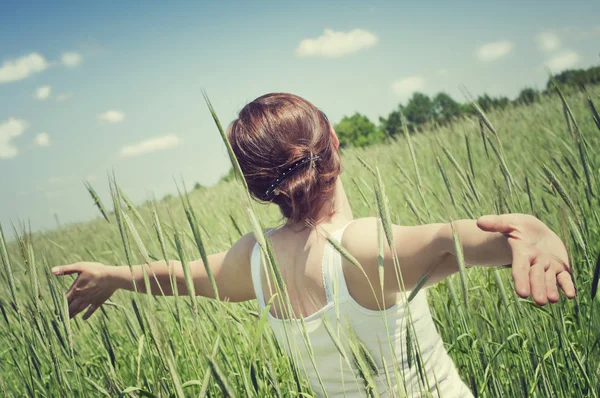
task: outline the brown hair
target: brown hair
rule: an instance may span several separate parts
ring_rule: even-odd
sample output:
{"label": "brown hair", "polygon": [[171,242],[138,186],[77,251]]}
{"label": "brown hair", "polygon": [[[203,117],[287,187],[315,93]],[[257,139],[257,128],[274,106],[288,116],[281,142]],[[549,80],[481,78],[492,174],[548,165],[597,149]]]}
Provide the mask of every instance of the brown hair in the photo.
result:
{"label": "brown hair", "polygon": [[[239,113],[238,118],[231,123],[228,132],[228,138],[247,182],[250,193],[260,201],[273,202],[278,205],[284,217],[293,222],[314,220],[324,206],[332,206],[331,200],[335,187],[334,183],[341,171],[339,152],[330,134],[330,125],[325,115],[310,102],[296,95],[284,93],[271,93],[260,97],[246,105]],[[287,170],[295,164],[301,164],[294,172],[282,180],[275,190],[274,195],[268,195],[266,190]],[[329,216],[335,210],[331,207],[327,209]]]}

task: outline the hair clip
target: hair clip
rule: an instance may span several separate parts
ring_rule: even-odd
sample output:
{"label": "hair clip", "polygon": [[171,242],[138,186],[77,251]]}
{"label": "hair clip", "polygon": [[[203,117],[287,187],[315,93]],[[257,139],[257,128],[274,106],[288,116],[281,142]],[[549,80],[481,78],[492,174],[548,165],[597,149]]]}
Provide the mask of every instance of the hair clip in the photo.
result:
{"label": "hair clip", "polygon": [[270,198],[278,186],[287,178],[294,173],[304,165],[312,161],[317,161],[320,157],[319,155],[313,155],[302,159],[296,162],[287,168],[284,172],[280,174],[274,182],[266,189],[265,194],[265,198]]}

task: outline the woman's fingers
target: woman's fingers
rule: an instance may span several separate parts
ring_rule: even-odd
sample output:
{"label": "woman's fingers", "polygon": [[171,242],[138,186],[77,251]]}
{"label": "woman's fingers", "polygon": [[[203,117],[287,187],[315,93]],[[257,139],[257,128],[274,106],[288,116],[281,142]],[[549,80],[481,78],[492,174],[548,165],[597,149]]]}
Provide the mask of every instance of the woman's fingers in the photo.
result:
{"label": "woman's fingers", "polygon": [[487,215],[480,217],[477,221],[477,226],[484,231],[491,232],[497,232],[505,234],[509,234],[516,229],[514,225],[516,217],[514,214],[506,214],[502,215]]}
{"label": "woman's fingers", "polygon": [[76,263],[72,264],[53,267],[51,272],[55,275],[65,275],[74,273],[78,273],[82,272],[84,267],[84,263]]}
{"label": "woman's fingers", "polygon": [[83,320],[86,320],[90,318],[93,314],[100,306],[100,305],[95,304],[91,304],[83,316]]}
{"label": "woman's fingers", "polygon": [[556,279],[559,285],[567,297],[571,299],[575,297],[576,293],[575,287],[570,272],[562,270],[556,275]]}
{"label": "woman's fingers", "polygon": [[74,317],[89,305],[89,301],[84,298],[78,297],[69,305],[69,314],[70,318]]}
{"label": "woman's fingers", "polygon": [[530,260],[528,256],[518,251],[513,248],[512,272],[512,276],[514,280],[515,285],[515,289],[518,295],[523,298],[526,298],[530,296]]}
{"label": "woman's fingers", "polygon": [[557,286],[557,277],[555,269],[549,268],[545,273],[546,294],[549,302],[554,303],[558,302],[559,298],[560,298]]}
{"label": "woman's fingers", "polygon": [[533,300],[539,305],[543,305],[547,304],[548,300],[547,295],[547,291],[545,277],[545,270],[546,266],[541,262],[536,261],[530,269],[529,274],[531,293]]}
{"label": "woman's fingers", "polygon": [[71,304],[71,303],[77,296],[76,291],[79,280],[79,278],[77,278],[72,284],[66,294],[68,303]]}

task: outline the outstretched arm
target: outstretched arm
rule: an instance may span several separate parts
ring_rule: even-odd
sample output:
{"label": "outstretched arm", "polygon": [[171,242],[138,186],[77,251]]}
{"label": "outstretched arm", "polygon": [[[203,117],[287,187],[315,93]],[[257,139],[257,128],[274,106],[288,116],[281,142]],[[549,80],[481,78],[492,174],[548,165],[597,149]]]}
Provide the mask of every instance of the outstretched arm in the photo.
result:
{"label": "outstretched arm", "polygon": [[[118,289],[133,290],[137,288],[137,292],[147,292],[143,276],[143,269],[145,269],[150,282],[151,293],[155,295],[173,295],[170,273],[174,278],[179,295],[189,295],[183,267],[180,261],[159,261],[131,267],[127,266],[109,266],[98,263],[88,263],[84,262],[54,267],[51,271],[56,275],[79,274],[67,292],[70,316],[73,317],[88,307],[83,319],[86,319]],[[250,254],[255,241],[252,233],[244,236],[228,250],[208,256],[208,262],[218,290],[220,299],[235,302],[250,300],[254,298],[250,267]],[[202,260],[195,260],[188,263],[196,295],[212,298],[216,297]]]}
{"label": "outstretched arm", "polygon": [[[532,216],[523,214],[509,214],[498,216],[484,216],[477,220],[463,220],[455,221],[451,224],[433,224],[417,226],[393,226],[394,248],[397,253],[405,289],[411,290],[424,273],[429,275],[428,284],[437,282],[459,270],[454,248],[453,229],[460,239],[466,264],[488,266],[512,264],[516,292],[522,297],[532,296],[537,304],[544,305],[549,301],[556,302],[559,298],[557,282],[568,298],[574,297],[575,291],[569,268],[567,254],[564,245],[557,235],[538,219]],[[377,225],[374,219],[362,219],[352,224],[350,228],[357,232],[344,235],[344,244],[363,266],[372,284],[376,286],[379,284],[377,264]],[[393,293],[401,289],[397,280],[390,247],[385,243],[384,264],[386,271],[385,286],[387,291]]]}

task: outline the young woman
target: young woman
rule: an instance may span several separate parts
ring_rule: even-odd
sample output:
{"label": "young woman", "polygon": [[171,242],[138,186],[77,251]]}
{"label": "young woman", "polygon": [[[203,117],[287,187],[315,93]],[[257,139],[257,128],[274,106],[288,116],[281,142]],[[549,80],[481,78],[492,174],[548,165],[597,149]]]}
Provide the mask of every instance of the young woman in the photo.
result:
{"label": "young woman", "polygon": [[[462,220],[447,224],[412,226],[393,226],[394,248],[385,245],[383,264],[384,284],[380,289],[378,258],[378,220],[374,218],[354,219],[340,179],[341,163],[338,137],[324,114],[308,101],[295,95],[276,93],[262,96],[245,106],[229,128],[228,137],[252,195],[260,201],[274,202],[287,222],[269,233],[290,302],[275,296],[267,318],[279,342],[291,356],[299,369],[304,369],[315,393],[333,396],[362,396],[365,391],[364,383],[357,382],[359,371],[348,361],[342,360],[339,349],[351,351],[351,334],[369,352],[377,368],[373,380],[380,395],[416,395],[428,391],[447,398],[471,396],[444,348],[433,322],[423,289],[407,306],[405,290],[409,292],[424,273],[431,274],[428,284],[435,283],[458,271],[453,245],[452,228],[459,234],[467,265],[489,266],[511,264],[516,292],[521,297],[531,296],[538,305],[559,301],[558,284],[569,299],[575,295],[565,248],[558,236],[533,216],[518,214],[482,217],[477,220]],[[157,278],[150,278],[152,294],[172,294],[169,269],[175,273],[179,294],[187,294],[182,265],[176,261],[161,261],[133,267],[133,277],[128,266],[108,266],[96,263],[80,263],[53,268],[55,275],[79,274],[67,294],[71,317],[86,309],[85,320],[118,289],[133,290],[133,278],[139,291],[144,291],[143,266]],[[257,299],[261,310],[276,293],[271,287],[254,234],[248,233],[228,250],[208,257],[221,300],[236,302]],[[406,352],[406,336],[409,317],[420,349],[427,386],[423,385],[416,366],[409,366]],[[200,259],[190,263],[196,293],[206,297],[216,297]],[[360,264],[364,272],[341,256],[326,238],[336,239]],[[393,262],[392,249],[399,258],[399,273]],[[337,345],[332,340],[332,330],[338,335]],[[298,332],[298,327],[306,327],[305,333]]]}

